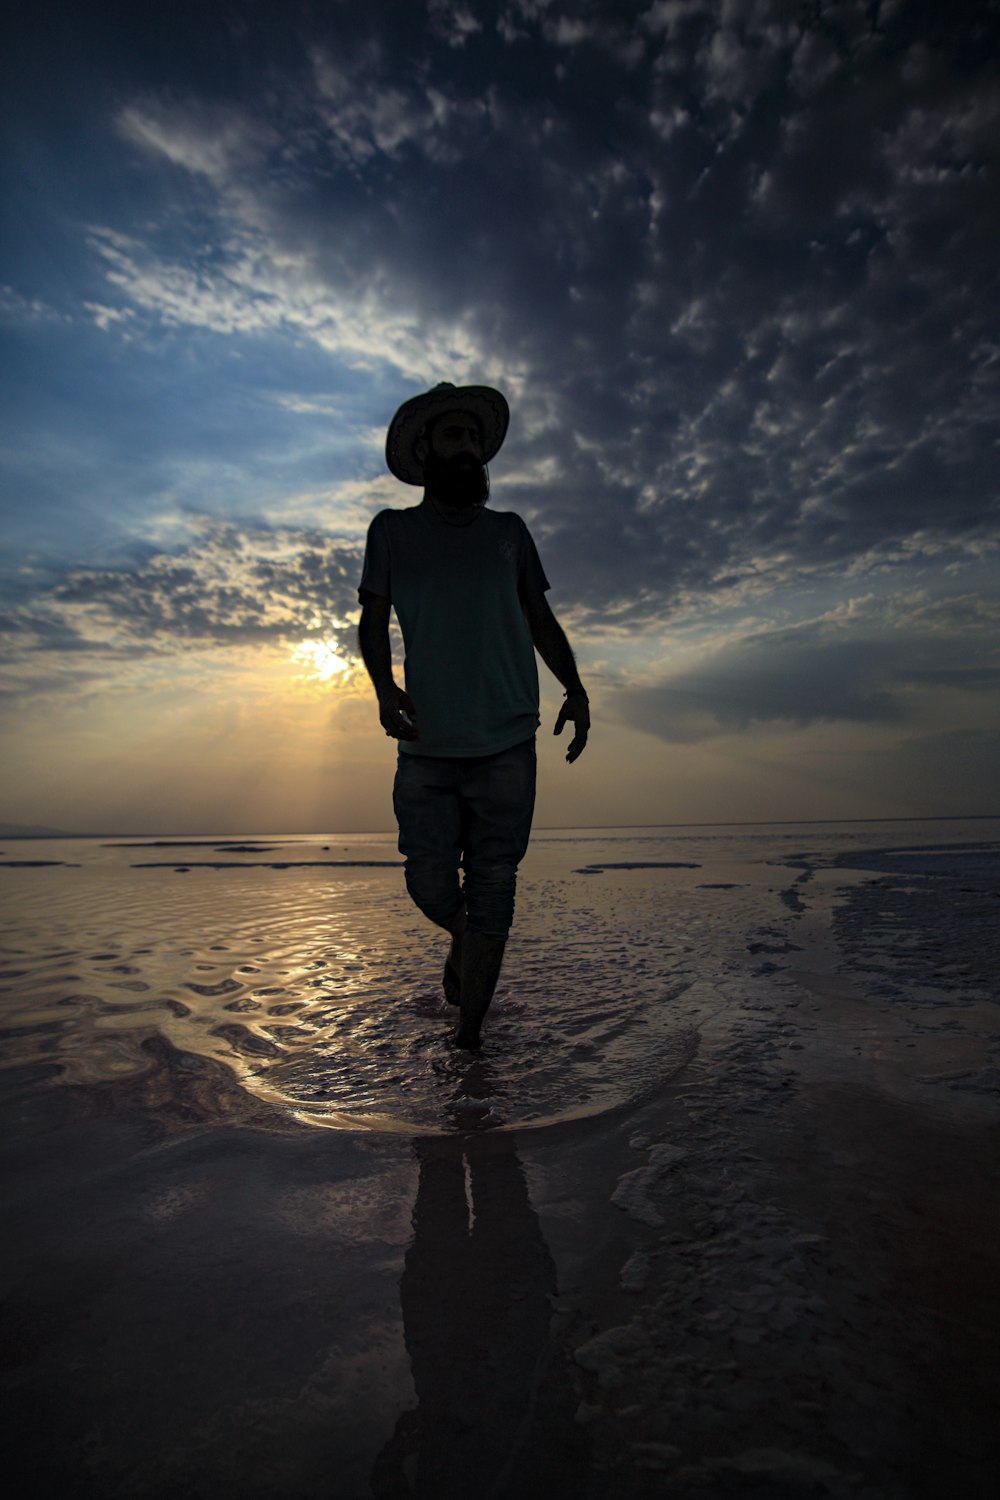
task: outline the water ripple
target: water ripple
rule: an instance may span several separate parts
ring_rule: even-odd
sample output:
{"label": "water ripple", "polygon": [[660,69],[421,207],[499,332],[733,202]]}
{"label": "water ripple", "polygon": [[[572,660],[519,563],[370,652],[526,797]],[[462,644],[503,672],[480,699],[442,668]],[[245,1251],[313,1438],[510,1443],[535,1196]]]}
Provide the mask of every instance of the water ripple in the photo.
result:
{"label": "water ripple", "polygon": [[434,1131],[479,1125],[537,1125],[614,1108],[657,1086],[690,1058],[697,1037],[684,993],[700,975],[734,969],[748,914],[759,911],[762,876],[740,863],[737,883],[708,890],[701,882],[733,876],[732,849],[720,849],[721,864],[705,839],[693,859],[675,859],[671,841],[591,836],[534,847],[522,873],[517,920],[479,1060],[447,1045],[456,1017],[440,991],[445,942],[410,905],[389,843],[350,848],[336,865],[289,858],[286,868],[135,869],[128,848],[102,850],[98,866],[19,871],[11,877],[9,915],[0,935],[0,1011],[6,1031],[5,1064],[57,1063],[67,1084],[103,1085],[147,1075],[157,1057],[198,1058],[225,1066],[244,1092],[300,1121],[326,1126]]}

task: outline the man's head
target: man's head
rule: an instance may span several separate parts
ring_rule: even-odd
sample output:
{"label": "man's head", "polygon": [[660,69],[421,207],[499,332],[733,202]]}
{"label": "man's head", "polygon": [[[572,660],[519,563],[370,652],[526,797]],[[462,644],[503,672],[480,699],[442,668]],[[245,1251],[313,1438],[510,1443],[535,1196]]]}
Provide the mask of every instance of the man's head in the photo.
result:
{"label": "man's head", "polygon": [[[481,504],[489,490],[484,468],[501,447],[507,430],[509,412],[506,400],[498,390],[482,386],[457,387],[446,382],[404,403],[394,416],[387,433],[386,458],[391,472],[406,483],[424,486],[448,504]],[[476,471],[480,489],[485,484],[485,491],[474,498],[447,500],[438,487],[455,477],[455,492],[476,491],[469,478],[471,471]]]}
{"label": "man's head", "polygon": [[414,444],[414,453],[423,464],[425,489],[444,504],[459,507],[469,507],[484,504],[489,495],[489,475],[483,460],[483,437],[480,421],[474,412],[456,408],[445,412],[429,421],[424,431]]}

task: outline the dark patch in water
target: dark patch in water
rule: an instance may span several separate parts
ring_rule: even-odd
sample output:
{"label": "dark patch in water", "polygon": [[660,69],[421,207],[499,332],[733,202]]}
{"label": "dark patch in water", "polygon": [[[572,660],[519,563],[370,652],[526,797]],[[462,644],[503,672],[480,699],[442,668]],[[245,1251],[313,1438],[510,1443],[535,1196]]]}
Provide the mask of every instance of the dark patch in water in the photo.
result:
{"label": "dark patch in water", "polygon": [[234,853],[264,853],[271,852],[282,846],[270,844],[220,844],[215,846],[217,852]]}
{"label": "dark patch in water", "polygon": [[584,874],[596,874],[611,870],[681,869],[696,869],[701,867],[699,863],[674,861],[675,862],[643,862],[601,863],[591,865],[574,870],[573,873]]}
{"label": "dark patch in water", "polygon": [[[0,868],[33,868],[57,866],[66,866],[66,862],[59,860],[6,860],[0,862]],[[79,866],[71,866],[77,868]]]}
{"label": "dark patch in water", "polygon": [[[108,848],[140,849],[145,848],[169,849],[198,848],[217,850],[226,849],[234,851],[245,847],[250,848],[255,846],[246,846],[234,844],[221,844],[214,840],[156,840],[152,841],[135,841],[112,843],[107,843],[102,846]],[[266,845],[268,849],[281,846],[279,845]]]}
{"label": "dark patch in water", "polygon": [[144,862],[131,864],[132,869],[155,869],[168,868],[180,873],[195,868],[222,870],[251,869],[269,869],[278,870],[304,868],[400,868],[403,862],[398,860],[313,860],[274,862],[246,860],[229,862],[219,861],[193,861],[183,867],[178,867],[171,862]]}
{"label": "dark patch in water", "polygon": [[211,1034],[225,1038],[238,1051],[245,1054],[273,1057],[281,1057],[281,1049],[271,1042],[257,1036],[245,1027],[234,1023],[225,1024],[212,1028]]}

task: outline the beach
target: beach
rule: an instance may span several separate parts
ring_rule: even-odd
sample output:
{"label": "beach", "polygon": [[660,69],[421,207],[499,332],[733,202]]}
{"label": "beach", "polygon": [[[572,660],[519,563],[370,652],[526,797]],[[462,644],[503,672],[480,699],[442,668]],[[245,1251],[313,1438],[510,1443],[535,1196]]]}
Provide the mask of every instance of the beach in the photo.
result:
{"label": "beach", "polygon": [[523,866],[515,931],[479,1059],[447,1048],[450,1015],[439,988],[445,947],[408,905],[391,837],[6,842],[0,855],[5,910],[2,955],[5,1411],[18,1495],[238,1497],[242,1500],[482,1495],[568,1497],[993,1497],[1000,1468],[1000,1200],[996,1194],[1000,1089],[1000,822],[942,822],[538,832]]}

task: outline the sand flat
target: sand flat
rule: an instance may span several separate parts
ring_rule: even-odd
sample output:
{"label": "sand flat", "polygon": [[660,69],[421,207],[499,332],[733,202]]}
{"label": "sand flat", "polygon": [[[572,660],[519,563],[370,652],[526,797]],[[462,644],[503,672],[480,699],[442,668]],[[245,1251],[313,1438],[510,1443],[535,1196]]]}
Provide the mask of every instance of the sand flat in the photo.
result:
{"label": "sand flat", "polygon": [[[713,834],[694,844],[565,840],[526,865],[520,951],[482,1060],[456,1060],[439,1045],[447,1015],[434,994],[438,947],[419,948],[391,1026],[370,1015],[385,978],[377,923],[359,943],[358,917],[377,890],[383,914],[392,872],[356,870],[324,921],[310,871],[266,872],[274,902],[262,943],[242,915],[239,872],[190,877],[231,884],[200,930],[185,880],[157,888],[158,927],[136,893],[131,920],[111,864],[78,909],[80,871],[27,869],[5,875],[69,893],[46,919],[25,901],[2,962],[9,1067],[0,1073],[5,1202],[4,1402],[26,1494],[273,1497],[434,1495],[719,1496],[993,1496],[1000,1458],[994,1416],[1000,1383],[997,1162],[995,865],[982,839],[965,865],[839,866],[829,845],[768,847],[764,861]],[[303,1026],[332,1008],[345,1055],[339,1091],[352,1081],[368,1112],[312,1114],[267,1079],[303,1046]],[[589,1008],[575,1018],[540,991],[548,974],[588,978]],[[430,1131],[378,1114],[411,1088]],[[558,1084],[529,1052],[547,1042],[564,1075]],[[104,877],[114,920],[98,921],[93,891]],[[329,970],[357,987],[337,1012]],[[574,1078],[587,1106],[574,1113],[565,1096]],[[564,937],[558,964],[541,918]],[[254,1037],[271,1041],[277,1057],[247,1050]],[[574,884],[571,867],[606,867]],[[599,1089],[602,1045],[611,1081]]]}

